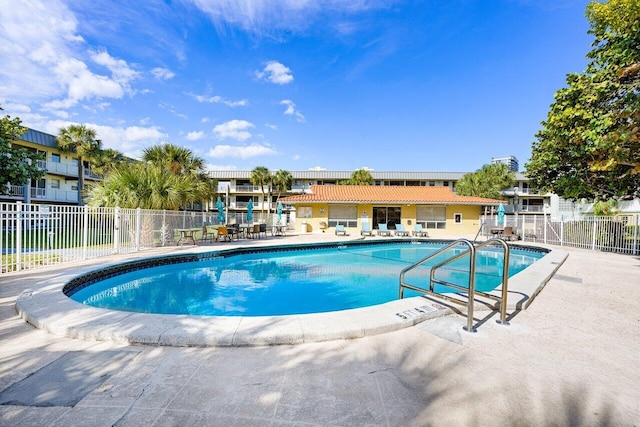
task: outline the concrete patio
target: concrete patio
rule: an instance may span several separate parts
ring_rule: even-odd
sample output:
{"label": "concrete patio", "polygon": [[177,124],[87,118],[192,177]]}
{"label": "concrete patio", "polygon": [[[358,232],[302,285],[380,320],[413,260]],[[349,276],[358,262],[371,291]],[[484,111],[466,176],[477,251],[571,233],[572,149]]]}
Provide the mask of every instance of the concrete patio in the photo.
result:
{"label": "concrete patio", "polygon": [[[640,331],[640,311],[636,306],[640,298],[640,257],[569,249],[570,256],[527,310],[518,313],[507,327],[496,324],[493,317],[480,325],[475,335],[461,331],[467,319],[454,315],[432,319],[404,329],[359,339],[260,347],[218,347],[206,348],[139,346],[65,338],[31,327],[15,314],[16,297],[33,283],[60,276],[68,266],[8,274],[0,279],[0,425],[195,426],[298,426],[551,425],[640,425]],[[329,236],[289,236],[285,239],[329,239]]]}

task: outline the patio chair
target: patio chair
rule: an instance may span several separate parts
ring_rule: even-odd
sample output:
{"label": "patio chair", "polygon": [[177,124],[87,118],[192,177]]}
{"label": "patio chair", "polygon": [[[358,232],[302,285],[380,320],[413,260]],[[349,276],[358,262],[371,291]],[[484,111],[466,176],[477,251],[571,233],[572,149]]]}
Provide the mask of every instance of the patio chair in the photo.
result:
{"label": "patio chair", "polygon": [[413,236],[418,237],[429,237],[429,235],[427,231],[423,229],[422,225],[420,224],[415,224],[413,227],[413,233],[412,231]]}
{"label": "patio chair", "polygon": [[227,241],[231,241],[231,236],[228,231],[228,228],[225,226],[220,226],[217,228],[218,234],[216,240],[219,241],[223,239]]}
{"label": "patio chair", "polygon": [[362,224],[361,233],[360,231],[361,236],[365,236],[366,235],[370,236],[374,235],[372,233],[371,227],[369,222],[363,222]]}
{"label": "patio chair", "polygon": [[391,236],[391,233],[388,229],[386,224],[378,224],[378,236]]}
{"label": "patio chair", "polygon": [[259,236],[262,235],[266,236],[265,237],[266,239],[267,235],[267,230],[266,225],[265,223],[261,223],[260,225],[259,223]]}
{"label": "patio chair", "polygon": [[212,228],[211,230],[207,225],[203,225],[202,230],[202,234],[201,241],[210,240],[208,241],[213,241],[216,236]]}
{"label": "patio chair", "polygon": [[397,236],[409,236],[409,231],[405,230],[404,225],[400,223],[398,223],[394,226],[396,227],[395,234]]}
{"label": "patio chair", "polygon": [[346,236],[346,230],[344,226],[345,225],[337,224],[335,230],[335,235],[337,235],[341,234],[344,236]]}
{"label": "patio chair", "polygon": [[519,236],[516,231],[514,231],[512,226],[505,226],[502,235],[503,240],[504,239],[509,241],[514,240],[519,240]]}

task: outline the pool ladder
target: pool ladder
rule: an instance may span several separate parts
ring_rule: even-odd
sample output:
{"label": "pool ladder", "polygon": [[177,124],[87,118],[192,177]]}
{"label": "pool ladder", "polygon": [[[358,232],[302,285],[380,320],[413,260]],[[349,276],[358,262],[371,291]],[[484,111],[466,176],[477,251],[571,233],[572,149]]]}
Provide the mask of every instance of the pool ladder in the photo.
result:
{"label": "pool ladder", "polygon": [[[473,322],[474,300],[477,295],[500,302],[500,319],[496,322],[505,325],[509,325],[506,316],[508,285],[508,277],[510,248],[503,239],[492,239],[476,245],[467,239],[458,239],[427,257],[403,269],[400,274],[399,285],[399,298],[402,299],[404,295],[404,288],[410,289],[455,303],[467,306],[467,324],[463,329],[469,332],[476,332]],[[502,288],[501,296],[498,296],[475,290],[476,253],[478,249],[492,245],[500,245],[503,249]],[[466,250],[457,253],[430,268],[429,290],[404,282],[405,274],[439,255],[461,245],[466,245]],[[469,253],[469,282],[467,288],[435,278],[435,274],[438,269],[467,255]],[[467,293],[467,301],[434,292],[434,287],[436,283],[444,285]]]}

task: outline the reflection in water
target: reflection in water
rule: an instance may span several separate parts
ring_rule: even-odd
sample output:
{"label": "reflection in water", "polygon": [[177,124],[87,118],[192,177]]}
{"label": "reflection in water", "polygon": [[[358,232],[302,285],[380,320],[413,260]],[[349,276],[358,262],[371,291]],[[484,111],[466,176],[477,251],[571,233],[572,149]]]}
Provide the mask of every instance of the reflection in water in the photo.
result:
{"label": "reflection in water", "polygon": [[[391,246],[336,249],[319,249],[304,251],[249,254],[138,270],[104,280],[72,294],[74,300],[95,306],[128,311],[173,314],[214,315],[279,315],[341,310],[378,304],[396,299],[398,295],[398,279],[401,269],[437,250],[440,246],[399,244]],[[477,289],[489,290],[500,284],[502,259],[496,251],[486,250],[478,257],[477,272]],[[468,278],[468,258],[464,257],[438,272],[438,278],[466,285]],[[512,275],[521,270],[541,256],[533,253],[512,254],[510,266]],[[406,280],[412,283],[428,286],[429,265],[410,272]],[[430,265],[442,261],[436,258]],[[407,292],[406,297],[418,294]]]}

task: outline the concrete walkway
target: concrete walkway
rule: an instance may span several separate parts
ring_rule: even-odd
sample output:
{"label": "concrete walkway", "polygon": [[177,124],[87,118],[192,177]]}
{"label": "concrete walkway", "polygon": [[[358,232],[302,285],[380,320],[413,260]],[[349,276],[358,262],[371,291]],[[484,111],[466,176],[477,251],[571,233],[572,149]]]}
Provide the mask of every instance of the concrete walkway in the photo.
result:
{"label": "concrete walkway", "polygon": [[437,425],[457,426],[484,425],[640,425],[640,309],[640,257],[569,249],[569,258],[528,309],[515,315],[509,327],[499,326],[491,319],[480,326],[476,335],[461,331],[466,319],[454,315],[430,320],[402,330],[359,339],[267,347],[185,348],[129,346],[59,337],[31,327],[15,314],[15,299],[31,282],[56,276],[57,268],[10,274],[0,279],[0,425],[128,426],[165,425],[188,426],[414,426]]}

